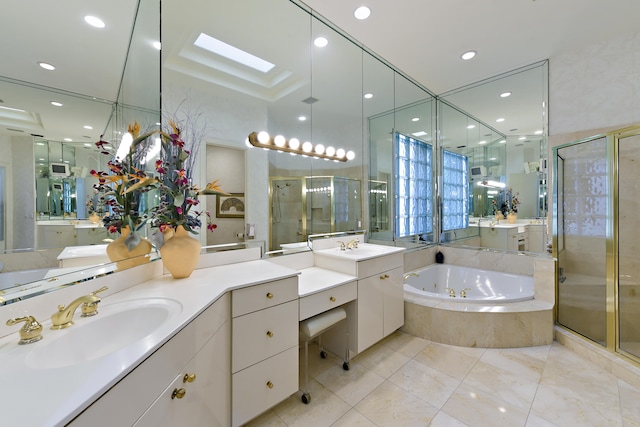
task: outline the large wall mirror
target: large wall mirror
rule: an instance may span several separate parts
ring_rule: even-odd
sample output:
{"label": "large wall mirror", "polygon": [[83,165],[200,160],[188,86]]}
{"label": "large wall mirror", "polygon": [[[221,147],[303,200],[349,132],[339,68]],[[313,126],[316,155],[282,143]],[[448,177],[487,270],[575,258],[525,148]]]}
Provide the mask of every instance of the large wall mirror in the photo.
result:
{"label": "large wall mirror", "polygon": [[[0,143],[11,152],[12,163],[26,166],[17,168],[1,162],[4,172],[3,237],[17,243],[4,249],[19,250],[32,248],[46,268],[56,264],[55,255],[44,256],[37,243],[43,239],[37,225],[36,186],[36,142],[44,142],[48,146],[74,144],[75,167],[95,168],[101,160],[84,143],[94,143],[103,132],[116,143],[126,124],[136,120],[149,127],[168,116],[192,121],[199,130],[198,175],[201,186],[218,178],[223,189],[233,194],[233,204],[209,195],[203,202],[218,226],[214,233],[201,233],[202,245],[265,241],[265,250],[278,251],[306,244],[308,235],[365,228],[372,241],[392,242],[397,222],[391,207],[397,191],[393,163],[393,145],[400,134],[427,144],[437,162],[445,145],[495,174],[508,177],[512,162],[539,161],[545,151],[543,135],[535,135],[536,128],[511,132],[500,127],[488,110],[487,82],[438,98],[316,16],[302,2],[282,0],[246,0],[240,7],[229,1],[162,2],[162,52],[151,47],[159,35],[160,3],[156,0],[110,2],[104,11],[107,21],[119,24],[102,42],[89,39],[91,58],[65,48],[74,45],[78,29],[69,22],[70,34],[57,36],[52,46],[38,46],[43,40],[33,35],[33,16],[20,1],[12,0],[16,26],[6,31],[22,31],[29,57],[48,58],[52,62],[74,59],[67,67],[78,67],[85,78],[68,78],[38,70],[28,73],[12,65],[25,61],[9,54],[0,69],[4,106],[22,105],[27,113],[8,121],[16,112],[0,109]],[[340,162],[247,146],[248,134],[259,131],[352,152],[353,158]],[[425,193],[425,231],[407,239],[420,244],[441,242],[436,191]],[[229,46],[262,60],[268,69],[259,70],[207,49],[213,44]],[[58,15],[62,21],[84,9],[81,1],[67,3],[68,9],[42,4],[37,13],[44,20]],[[486,194],[476,196],[469,179],[467,219],[488,213]],[[47,234],[54,254],[63,247],[87,242],[66,240],[51,224]],[[15,100],[37,99],[44,104],[59,98],[68,110],[30,106]],[[469,226],[445,238],[449,241],[473,236]],[[33,182],[33,193],[16,191],[15,182]],[[510,89],[515,94],[531,85],[526,81],[514,81]],[[482,149],[472,145],[488,134],[492,135]],[[466,127],[470,120],[479,122],[474,136]],[[438,127],[447,127],[448,138],[438,138]],[[536,118],[543,122],[541,104],[537,101]],[[2,257],[6,272],[15,260]],[[434,168],[429,185],[436,185],[438,171]],[[57,217],[49,210],[46,220],[67,220]],[[546,75],[546,66],[529,71]],[[315,44],[319,36],[326,40],[325,46]],[[464,122],[463,134],[453,129]],[[93,123],[93,132],[81,127]],[[25,115],[31,121],[20,124]],[[27,268],[40,265],[31,261]]]}

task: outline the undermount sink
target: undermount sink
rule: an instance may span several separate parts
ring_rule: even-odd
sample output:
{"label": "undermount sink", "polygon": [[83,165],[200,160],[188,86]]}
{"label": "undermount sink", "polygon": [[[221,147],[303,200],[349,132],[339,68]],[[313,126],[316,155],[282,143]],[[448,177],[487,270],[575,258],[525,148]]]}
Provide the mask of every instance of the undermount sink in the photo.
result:
{"label": "undermount sink", "polygon": [[155,298],[154,299],[132,300],[102,305],[98,309],[98,313],[95,317],[85,318],[80,317],[80,310],[77,311],[73,326],[59,331],[48,330],[43,340],[33,344],[32,350],[26,357],[26,362],[29,367],[36,369],[49,369],[69,366],[103,357],[120,350],[150,335],[169,319],[182,311],[182,305],[177,301],[171,299]]}
{"label": "undermount sink", "polygon": [[377,257],[399,250],[397,248],[389,246],[361,243],[357,248],[341,250],[339,247],[318,251],[319,254],[324,254],[336,257],[342,257],[357,260],[362,260]]}

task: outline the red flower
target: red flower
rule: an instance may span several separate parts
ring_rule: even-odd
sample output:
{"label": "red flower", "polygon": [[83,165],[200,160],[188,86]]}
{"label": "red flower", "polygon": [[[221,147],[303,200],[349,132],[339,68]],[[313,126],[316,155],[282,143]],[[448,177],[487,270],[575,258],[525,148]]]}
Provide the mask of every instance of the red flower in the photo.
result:
{"label": "red flower", "polygon": [[207,224],[207,229],[210,231],[214,231],[217,227],[217,225],[212,223],[208,223],[210,224]]}
{"label": "red flower", "polygon": [[118,227],[115,226],[115,225],[111,225],[108,227],[108,231],[111,233],[115,233],[118,232]]}

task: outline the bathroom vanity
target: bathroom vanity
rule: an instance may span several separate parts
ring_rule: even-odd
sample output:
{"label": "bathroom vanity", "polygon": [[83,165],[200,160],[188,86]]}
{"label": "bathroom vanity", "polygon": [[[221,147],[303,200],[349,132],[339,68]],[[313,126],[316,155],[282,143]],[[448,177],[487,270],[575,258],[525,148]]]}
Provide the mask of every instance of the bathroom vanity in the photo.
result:
{"label": "bathroom vanity", "polygon": [[[7,319],[28,313],[39,319],[44,327],[42,341],[27,345],[18,345],[17,327],[1,326],[0,353],[3,382],[0,397],[5,404],[2,421],[8,425],[135,426],[177,425],[240,426],[298,391],[298,321],[343,304],[352,305],[354,331],[353,353],[360,352],[403,324],[402,273],[402,248],[363,246],[338,255],[321,251],[304,253],[306,266],[286,265],[287,257],[280,264],[263,260],[254,260],[196,269],[188,279],[175,280],[162,272],[161,262],[153,262],[0,308],[0,314]],[[51,330],[48,317],[59,303],[65,303],[94,291],[104,285],[111,287],[102,293],[97,316],[82,318],[79,309],[74,318],[75,325],[63,330]],[[38,402],[38,411],[32,409],[32,402]]]}

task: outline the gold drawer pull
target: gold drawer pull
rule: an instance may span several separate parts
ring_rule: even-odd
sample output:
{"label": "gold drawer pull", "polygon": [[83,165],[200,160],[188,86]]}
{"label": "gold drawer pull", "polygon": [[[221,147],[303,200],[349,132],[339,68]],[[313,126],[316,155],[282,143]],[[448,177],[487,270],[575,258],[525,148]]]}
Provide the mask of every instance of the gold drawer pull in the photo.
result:
{"label": "gold drawer pull", "polygon": [[185,396],[186,392],[187,391],[183,388],[177,389],[177,388],[173,390],[171,397],[172,400],[176,398],[181,399]]}
{"label": "gold drawer pull", "polygon": [[270,381],[269,380],[266,384],[266,386],[270,389],[272,389],[274,386],[272,382]]}
{"label": "gold drawer pull", "polygon": [[267,331],[266,335],[271,338],[274,335],[272,331]]}
{"label": "gold drawer pull", "polygon": [[335,302],[336,300],[336,298],[332,296],[331,295],[330,300],[331,302]]}
{"label": "gold drawer pull", "polygon": [[266,294],[266,296],[268,299],[272,299],[273,298],[273,294],[269,292]]}
{"label": "gold drawer pull", "polygon": [[382,280],[389,278],[389,275],[385,274],[383,275],[381,275],[380,278]]}
{"label": "gold drawer pull", "polygon": [[195,381],[196,377],[196,375],[194,374],[190,374],[186,373],[183,378],[183,383],[189,382],[190,383]]}

